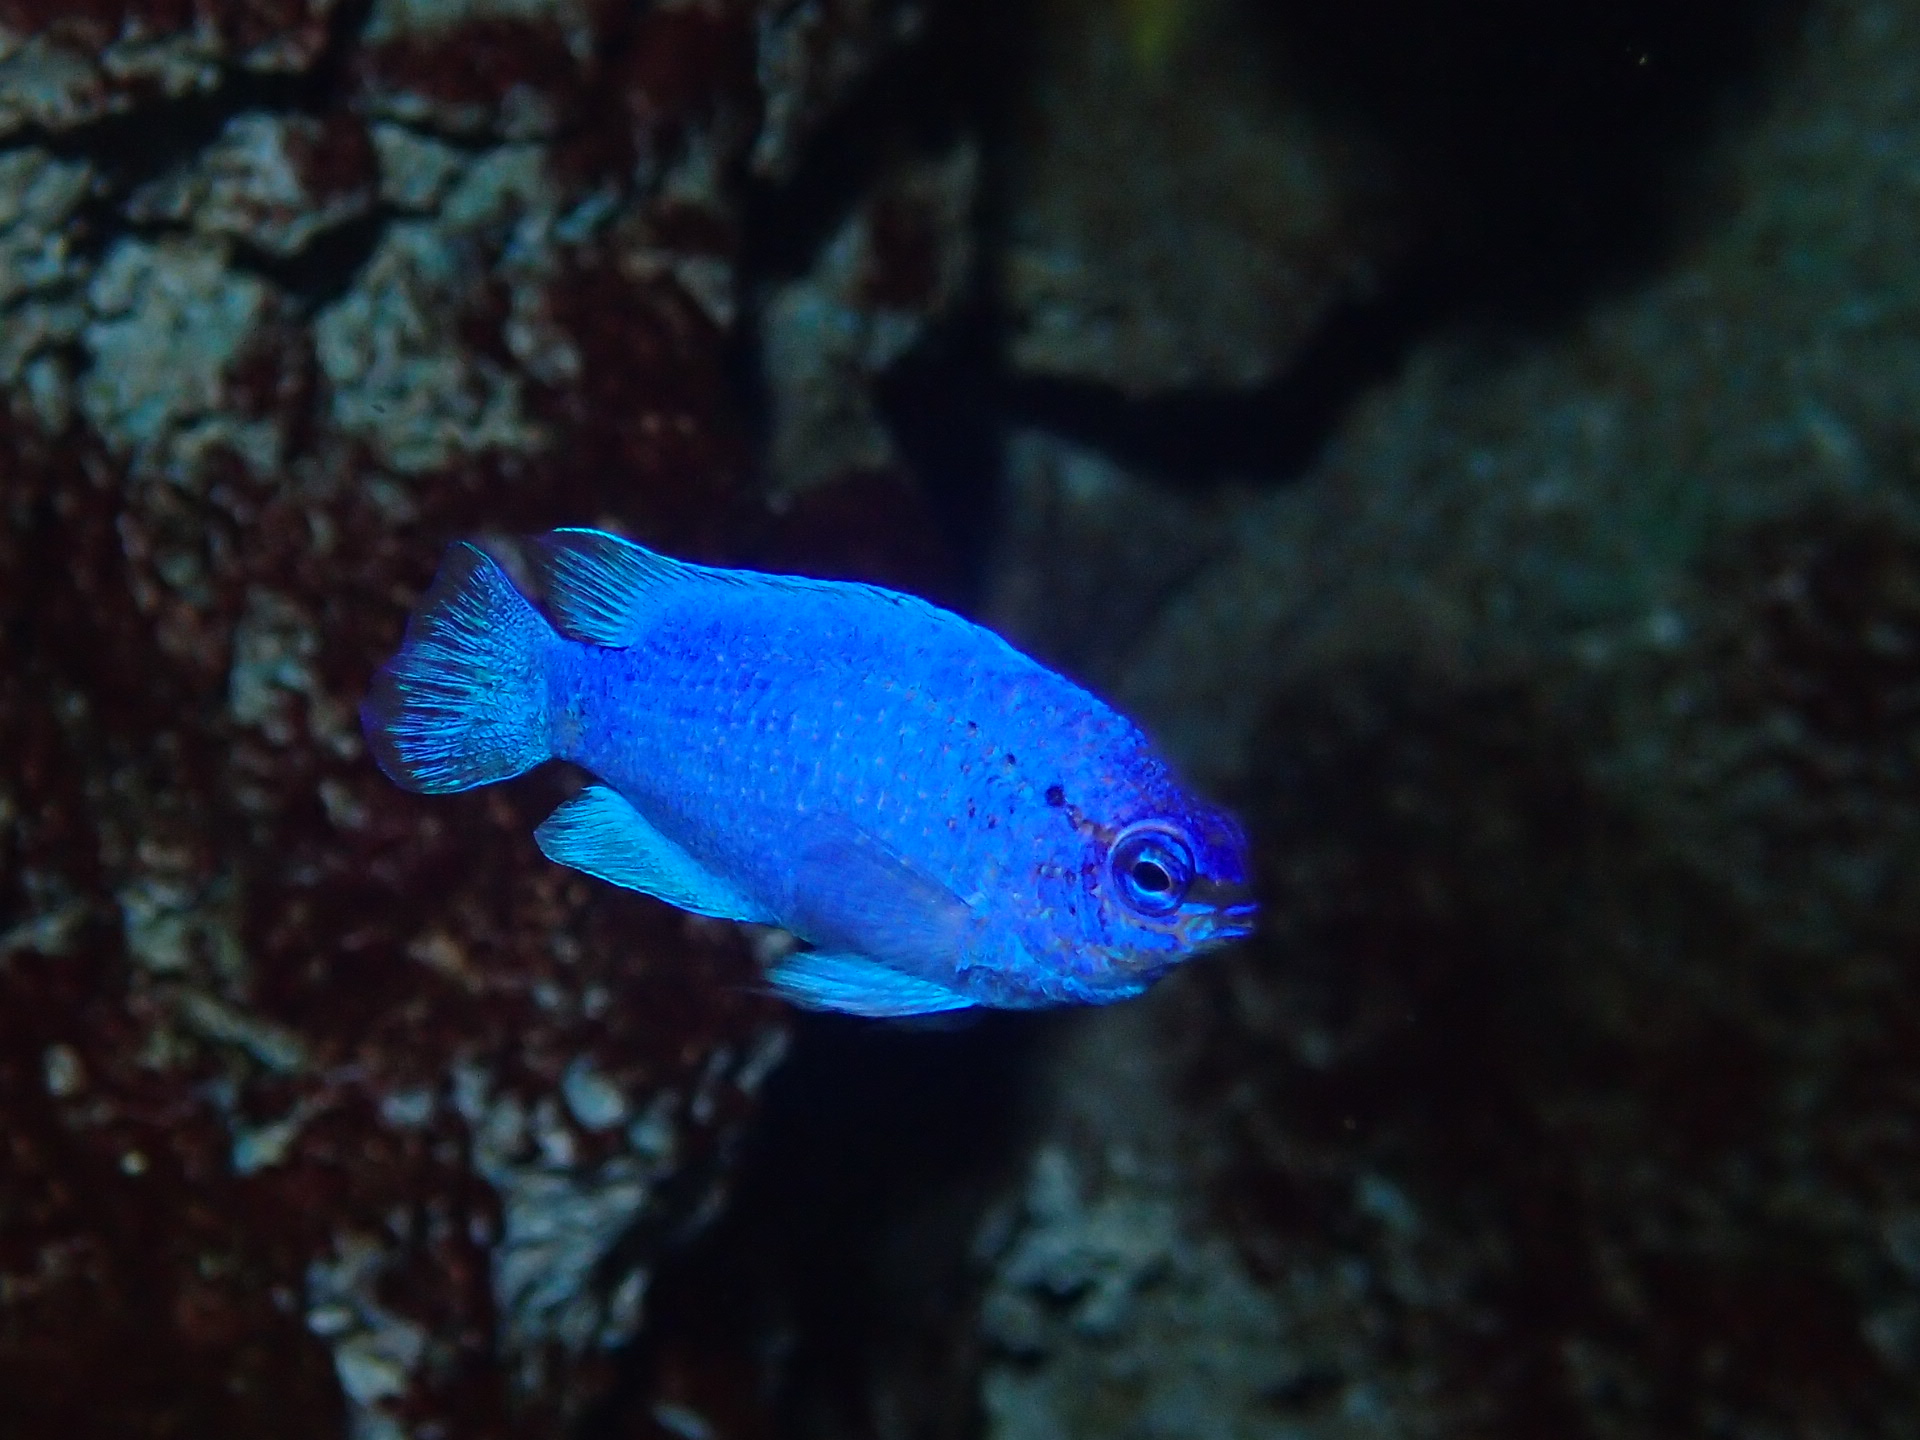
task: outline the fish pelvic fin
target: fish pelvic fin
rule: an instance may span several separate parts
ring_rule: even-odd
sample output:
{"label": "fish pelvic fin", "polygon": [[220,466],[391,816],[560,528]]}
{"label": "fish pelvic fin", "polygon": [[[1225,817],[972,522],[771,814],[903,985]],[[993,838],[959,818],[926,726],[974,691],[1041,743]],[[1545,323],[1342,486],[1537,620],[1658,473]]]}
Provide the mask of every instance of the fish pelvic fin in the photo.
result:
{"label": "fish pelvic fin", "polygon": [[409,621],[403,643],[394,657],[376,673],[361,709],[362,726],[377,764],[399,786],[420,793],[451,793],[510,778],[551,757],[546,669],[556,641],[554,632],[491,557],[465,542],[451,546],[433,583]]}

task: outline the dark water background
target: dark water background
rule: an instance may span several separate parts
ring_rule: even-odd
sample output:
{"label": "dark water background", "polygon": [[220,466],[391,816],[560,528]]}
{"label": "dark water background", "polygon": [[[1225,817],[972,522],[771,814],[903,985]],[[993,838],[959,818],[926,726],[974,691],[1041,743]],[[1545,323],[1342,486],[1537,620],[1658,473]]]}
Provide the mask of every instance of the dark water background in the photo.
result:
{"label": "dark water background", "polygon": [[[1903,1437],[1920,1433],[1920,14],[1912,0],[1444,5],[1426,0],[995,0],[0,0],[0,1436],[925,1440],[1341,1440],[1350,1437]],[[544,865],[527,839],[566,776],[431,801],[398,794],[364,758],[353,708],[446,542],[602,523],[687,557],[875,579],[963,608],[1116,700],[1248,823],[1259,852],[1263,932],[1124,1007],[927,1030],[796,1015],[755,992],[755,940]]]}

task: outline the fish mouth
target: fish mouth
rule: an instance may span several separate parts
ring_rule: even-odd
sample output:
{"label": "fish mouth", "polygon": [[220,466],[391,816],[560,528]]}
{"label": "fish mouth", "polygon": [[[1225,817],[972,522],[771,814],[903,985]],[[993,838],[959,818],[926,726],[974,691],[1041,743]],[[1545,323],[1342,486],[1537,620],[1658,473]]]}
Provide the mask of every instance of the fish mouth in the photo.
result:
{"label": "fish mouth", "polygon": [[1212,939],[1218,941],[1244,938],[1254,932],[1258,906],[1251,901],[1227,907],[1216,913]]}
{"label": "fish mouth", "polygon": [[1196,917],[1188,932],[1189,941],[1198,947],[1211,947],[1249,936],[1254,932],[1258,907],[1256,903],[1249,901],[1225,906]]}

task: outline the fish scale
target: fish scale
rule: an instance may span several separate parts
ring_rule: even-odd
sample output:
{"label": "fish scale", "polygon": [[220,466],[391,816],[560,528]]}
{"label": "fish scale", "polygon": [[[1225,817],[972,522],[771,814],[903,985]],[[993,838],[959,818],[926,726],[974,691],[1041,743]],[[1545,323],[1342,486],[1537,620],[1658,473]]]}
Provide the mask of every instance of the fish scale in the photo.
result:
{"label": "fish scale", "polygon": [[1250,929],[1246,841],[1229,815],[1185,789],[1138,728],[1098,698],[961,617],[879,587],[687,565],[599,531],[556,531],[538,542],[545,614],[477,547],[454,546],[393,659],[377,674],[362,716],[375,759],[402,786],[434,794],[502,780],[553,757],[576,763],[597,781],[540,825],[535,838],[549,858],[703,914],[782,925],[813,946],[776,964],[768,983],[799,1003],[876,1015],[1110,1001],[1138,993],[1174,964]]}

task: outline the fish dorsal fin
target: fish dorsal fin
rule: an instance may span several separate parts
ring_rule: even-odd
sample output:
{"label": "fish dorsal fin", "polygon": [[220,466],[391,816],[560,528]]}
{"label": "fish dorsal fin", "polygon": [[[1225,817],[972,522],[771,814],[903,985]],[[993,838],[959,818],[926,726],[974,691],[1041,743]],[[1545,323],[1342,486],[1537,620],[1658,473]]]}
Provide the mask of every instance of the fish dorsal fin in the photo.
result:
{"label": "fish dorsal fin", "polygon": [[[1022,668],[1038,668],[1000,636],[915,595],[859,582],[706,566],[678,560],[606,532],[587,528],[562,528],[547,533],[534,544],[547,607],[557,629],[570,638],[610,648],[632,648],[648,633],[666,597],[683,595],[688,586],[744,587],[789,601],[811,603],[826,598],[843,605],[894,611],[944,637],[963,637],[983,648],[974,663],[1011,661]],[[843,624],[871,624],[874,612],[857,610],[841,618]]]}
{"label": "fish dorsal fin", "polygon": [[791,1002],[809,1009],[828,1010],[873,1017],[894,1017],[933,1014],[971,1008],[972,1000],[930,981],[907,975],[859,954],[806,952],[788,956],[771,967],[766,978],[774,992]]}
{"label": "fish dorsal fin", "polygon": [[569,528],[552,531],[536,542],[547,603],[557,628],[570,638],[612,648],[631,648],[649,628],[651,615],[665,592],[707,572],[601,530]]}
{"label": "fish dorsal fin", "polygon": [[724,879],[713,874],[655,828],[620,793],[603,786],[590,786],[551,814],[535,831],[536,842],[549,859],[622,887],[646,893],[697,914],[738,921],[775,923],[767,910]]}
{"label": "fish dorsal fin", "polygon": [[796,859],[790,928],[825,949],[862,954],[907,974],[943,980],[952,976],[969,947],[975,926],[974,912],[953,890],[906,861],[870,834],[843,820],[826,823]]}

